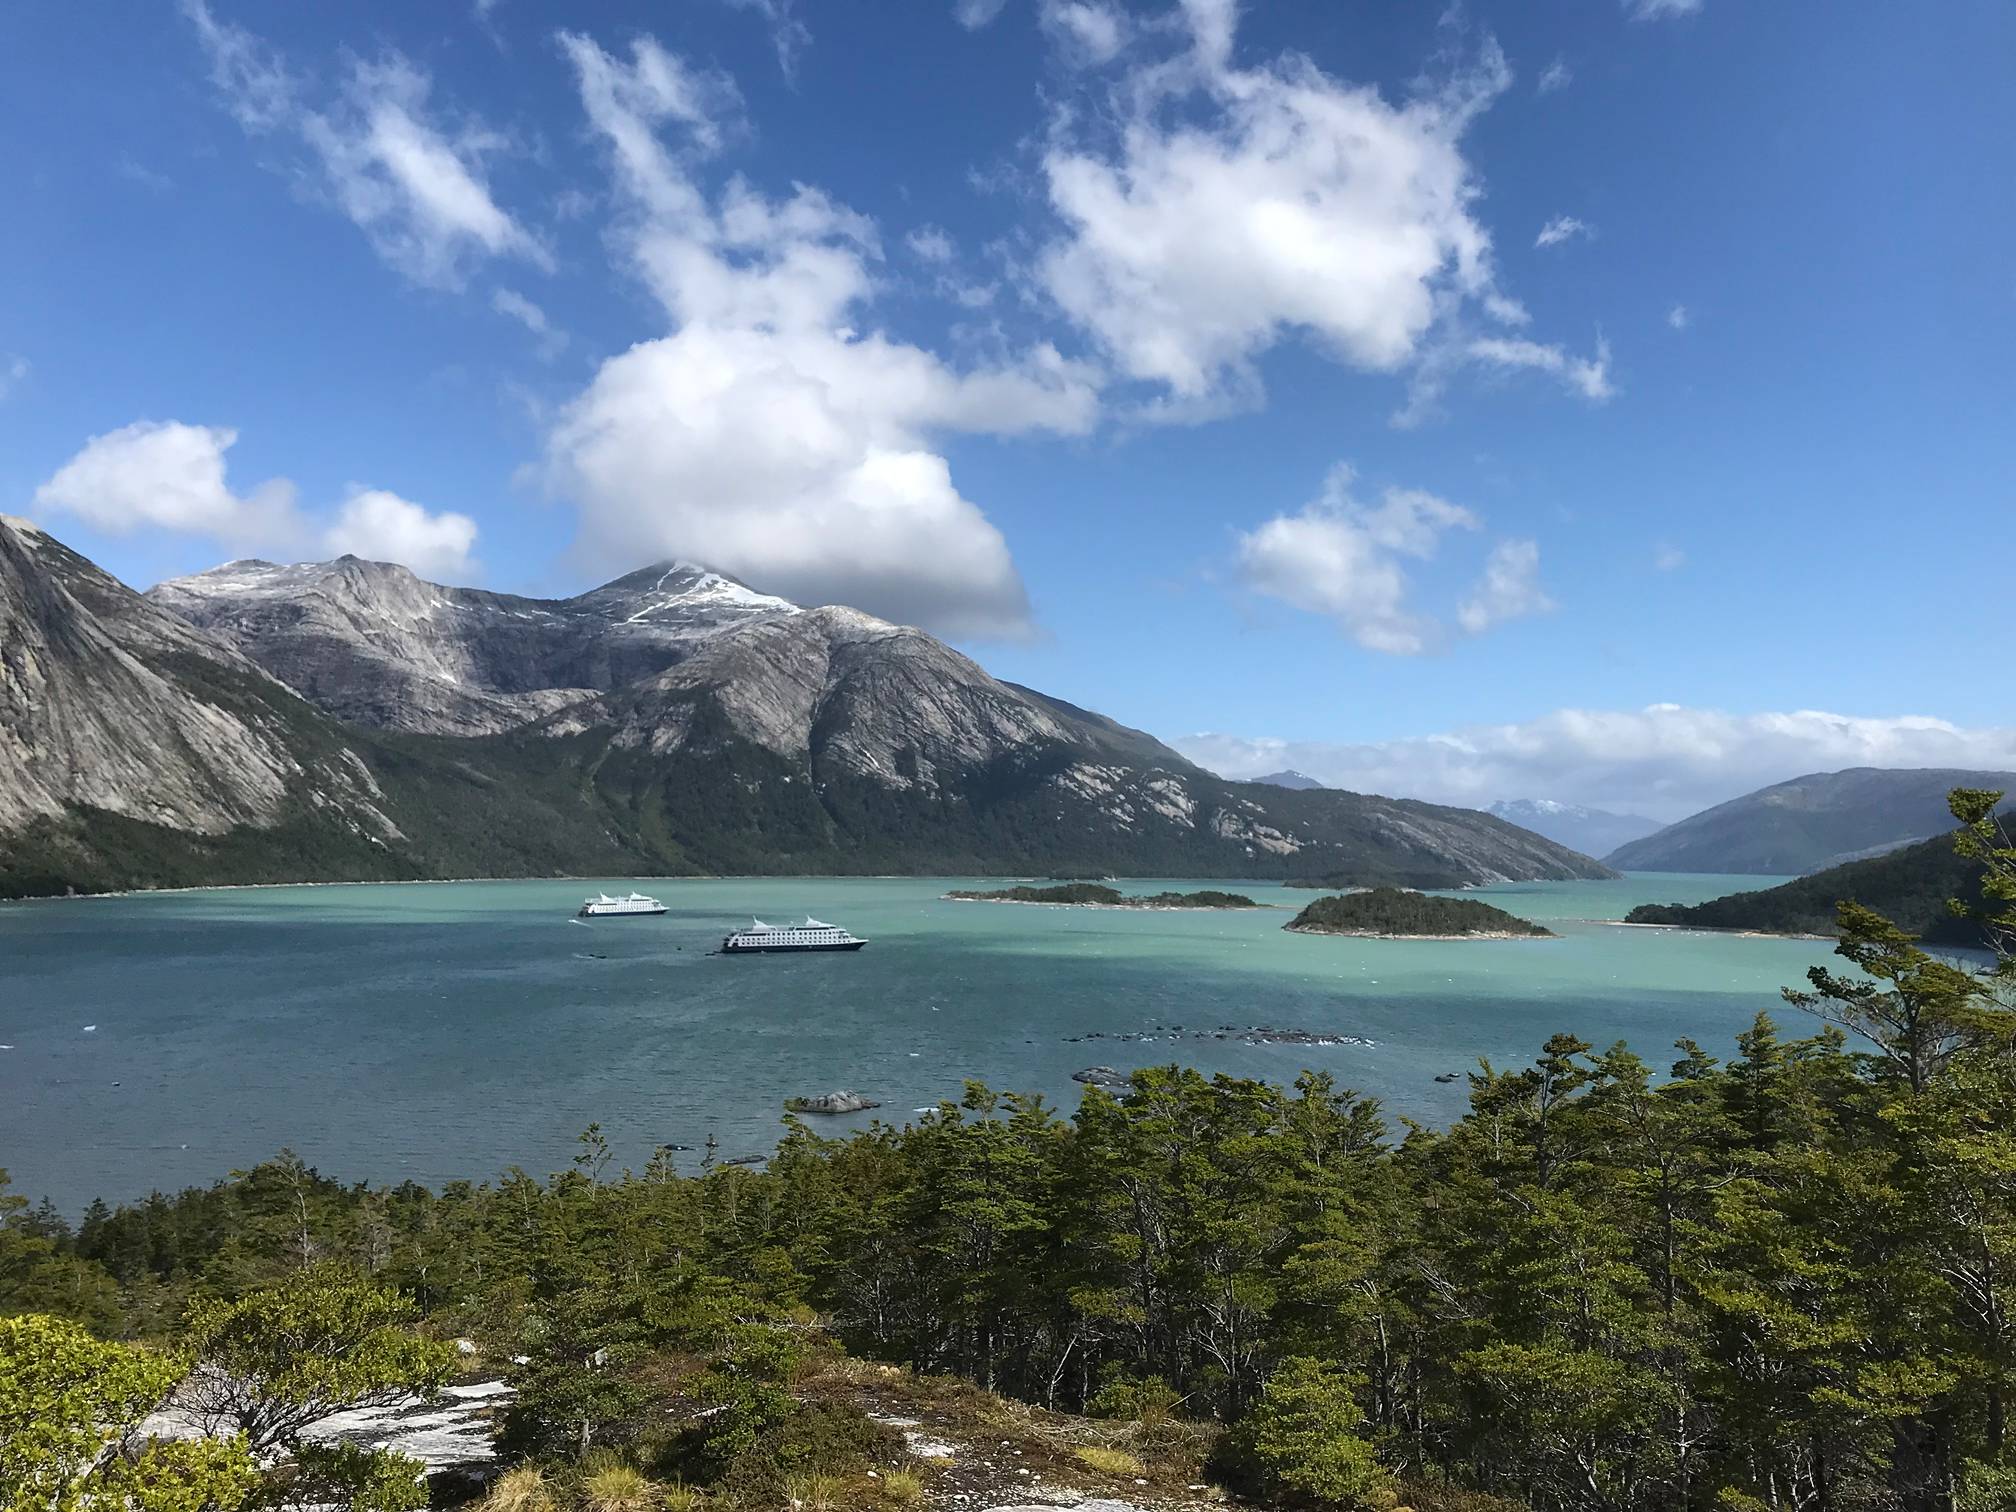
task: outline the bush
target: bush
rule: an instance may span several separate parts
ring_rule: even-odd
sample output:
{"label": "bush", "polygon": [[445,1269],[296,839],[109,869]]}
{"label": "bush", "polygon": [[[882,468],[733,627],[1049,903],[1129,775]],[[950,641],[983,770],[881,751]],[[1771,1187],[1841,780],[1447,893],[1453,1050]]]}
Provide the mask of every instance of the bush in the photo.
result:
{"label": "bush", "polygon": [[841,1477],[860,1474],[878,1462],[886,1464],[900,1457],[900,1436],[852,1405],[815,1403],[800,1406],[785,1419],[765,1429],[747,1449],[735,1456],[719,1479],[719,1488],[726,1497],[745,1505],[774,1504],[789,1491],[789,1486],[819,1477]]}
{"label": "bush", "polygon": [[1253,1410],[1230,1438],[1231,1470],[1269,1500],[1342,1512],[1387,1512],[1399,1503],[1394,1482],[1360,1434],[1366,1422],[1346,1377],[1314,1359],[1286,1359],[1264,1388]]}
{"label": "bush", "polygon": [[1167,1418],[1181,1399],[1180,1395],[1158,1376],[1139,1380],[1123,1378],[1109,1382],[1093,1395],[1086,1406],[1088,1415],[1101,1418],[1134,1420],[1145,1423],[1155,1423]]}
{"label": "bush", "polygon": [[2016,1466],[1987,1464],[1971,1461],[1964,1465],[1954,1503],[1955,1512],[2016,1512]]}

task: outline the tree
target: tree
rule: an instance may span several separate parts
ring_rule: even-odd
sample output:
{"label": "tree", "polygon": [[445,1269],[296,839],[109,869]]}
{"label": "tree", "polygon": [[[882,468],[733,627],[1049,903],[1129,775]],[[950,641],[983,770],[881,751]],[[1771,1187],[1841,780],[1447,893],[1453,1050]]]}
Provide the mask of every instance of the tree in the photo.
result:
{"label": "tree", "polygon": [[288,1478],[313,1484],[316,1493],[301,1500],[357,1507],[360,1512],[398,1512],[425,1501],[400,1503],[395,1488],[416,1485],[414,1461],[392,1453],[322,1449],[305,1438],[311,1428],[339,1412],[394,1405],[412,1396],[431,1397],[455,1366],[454,1345],[426,1338],[415,1330],[413,1308],[402,1296],[340,1267],[320,1264],[297,1272],[276,1286],[234,1302],[212,1301],[191,1308],[186,1341],[194,1363],[177,1396],[178,1405],[211,1436],[234,1435],[259,1457],[284,1456],[295,1464]]}
{"label": "tree", "polygon": [[1361,1435],[1366,1420],[1354,1397],[1351,1381],[1331,1366],[1313,1359],[1292,1357],[1284,1361],[1262,1389],[1256,1404],[1235,1435],[1235,1453],[1260,1494],[1296,1505],[1350,1512],[1385,1512],[1399,1502],[1391,1477]]}
{"label": "tree", "polygon": [[1846,900],[1836,908],[1840,937],[1835,953],[1855,966],[1862,976],[1847,976],[1817,965],[1807,972],[1812,991],[1785,989],[1786,1000],[1871,1041],[1915,1093],[1922,1093],[1962,1044],[1993,1031],[2007,1032],[2012,1016],[1985,1001],[1979,980],[1970,972],[1918,949],[1913,937],[1876,911]]}
{"label": "tree", "polygon": [[172,1355],[97,1340],[71,1322],[43,1315],[0,1319],[0,1506],[11,1512],[229,1512],[248,1503],[259,1476],[243,1438],[160,1443],[142,1440],[139,1424],[166,1399],[183,1372],[183,1361]]}

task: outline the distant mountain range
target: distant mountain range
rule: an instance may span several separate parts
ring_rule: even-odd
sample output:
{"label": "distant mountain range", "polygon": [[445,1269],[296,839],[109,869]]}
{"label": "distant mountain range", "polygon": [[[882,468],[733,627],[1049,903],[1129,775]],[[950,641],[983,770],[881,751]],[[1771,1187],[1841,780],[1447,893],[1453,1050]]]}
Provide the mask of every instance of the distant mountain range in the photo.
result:
{"label": "distant mountain range", "polygon": [[1314,790],[1324,788],[1325,784],[1294,769],[1286,769],[1250,779],[1257,783],[1293,790]]}
{"label": "distant mountain range", "polygon": [[488,876],[897,871],[984,874],[1086,869],[1102,874],[1232,876],[1449,874],[1468,882],[1609,875],[1598,862],[1500,819],[1434,804],[1222,781],[1143,733],[1039,692],[999,681],[931,636],[840,607],[802,609],[695,566],[665,563],[568,600],[535,600],[430,584],[399,567],[350,559],[292,566],[245,561],[136,594],[32,524],[0,522],[0,895],[229,882]]}
{"label": "distant mountain range", "polygon": [[1626,843],[1650,835],[1662,828],[1660,822],[1632,814],[1623,814],[1545,799],[1518,799],[1493,802],[1485,811],[1587,854],[1601,856]]}
{"label": "distant mountain range", "polygon": [[1965,770],[1858,768],[1804,776],[1729,801],[1608,852],[1605,859],[1618,870],[1795,875],[1818,871],[1868,857],[1950,831],[1953,822],[1945,801],[1948,791],[1956,786],[2016,790],[2016,774]]}

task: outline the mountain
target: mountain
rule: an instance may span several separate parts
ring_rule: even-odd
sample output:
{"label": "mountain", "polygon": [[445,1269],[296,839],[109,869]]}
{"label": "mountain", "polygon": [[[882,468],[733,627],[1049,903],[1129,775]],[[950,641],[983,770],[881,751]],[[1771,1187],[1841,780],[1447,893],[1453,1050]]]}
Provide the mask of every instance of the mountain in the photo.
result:
{"label": "mountain", "polygon": [[1732,894],[1697,905],[1642,905],[1629,913],[1626,922],[1795,934],[1828,934],[1834,930],[1835,903],[1845,900],[1861,902],[1929,941],[1944,944],[1980,944],[1980,930],[1971,922],[1953,917],[1945,903],[1955,896],[1976,904],[1981,898],[1981,869],[1956,855],[1950,834],[1899,847],[1879,857],[1842,864],[1769,889]]}
{"label": "mountain", "polygon": [[1294,790],[1311,790],[1324,788],[1325,784],[1294,769],[1286,769],[1252,779],[1255,783]]}
{"label": "mountain", "polygon": [[1794,875],[1817,871],[1950,831],[1952,823],[1945,794],[1955,786],[2016,790],[2016,774],[1964,770],[1856,768],[1795,778],[1717,806],[1611,851],[1605,859],[1618,870]]}
{"label": "mountain", "polygon": [[661,563],[569,600],[542,600],[432,584],[400,566],[345,556],[331,562],[285,565],[249,559],[160,584],[146,595],[155,603],[224,640],[319,706],[343,719],[379,728],[448,735],[491,734],[526,724],[579,699],[650,676],[684,657],[694,644],[727,627],[798,612],[795,606],[692,564]]}
{"label": "mountain", "polygon": [[1467,882],[1608,875],[1598,863],[1505,822],[1468,811],[1324,790],[1301,792],[1224,781],[1195,767],[1148,735],[1063,701],[1000,681],[931,636],[840,607],[800,609],[694,568],[653,568],[574,599],[542,601],[443,588],[382,564],[239,565],[141,597],[33,527],[0,527],[0,894],[210,883],[443,877],[764,872],[998,874],[1069,868],[1138,875],[1271,876],[1352,869],[1381,874],[1436,868]]}
{"label": "mountain", "polygon": [[1494,802],[1484,811],[1589,855],[1603,855],[1628,842],[1648,836],[1662,828],[1660,822],[1632,814],[1622,814],[1544,799],[1522,799]]}
{"label": "mountain", "polygon": [[357,852],[383,851],[404,839],[374,778],[345,729],[303,702],[252,663],[141,597],[28,522],[0,516],[0,840],[0,895],[157,878],[149,857],[155,837],[170,837],[170,848],[192,853],[233,848],[236,836],[277,836],[304,818]]}

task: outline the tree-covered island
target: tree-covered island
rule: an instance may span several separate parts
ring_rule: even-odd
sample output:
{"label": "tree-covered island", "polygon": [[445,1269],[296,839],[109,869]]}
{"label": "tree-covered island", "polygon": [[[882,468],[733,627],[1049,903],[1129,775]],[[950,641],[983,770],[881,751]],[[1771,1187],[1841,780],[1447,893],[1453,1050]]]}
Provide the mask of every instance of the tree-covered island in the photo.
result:
{"label": "tree-covered island", "polygon": [[1154,909],[1246,909],[1262,907],[1248,896],[1217,890],[1202,890],[1190,893],[1164,892],[1152,895],[1127,895],[1112,887],[1085,881],[1048,886],[1019,885],[999,890],[952,890],[944,895],[950,900],[1028,903],[1091,907]]}
{"label": "tree-covered island", "polygon": [[1436,897],[1391,886],[1341,896],[1318,898],[1283,927],[1292,932],[1378,938],[1485,939],[1514,938],[1555,938],[1552,931],[1476,900]]}

